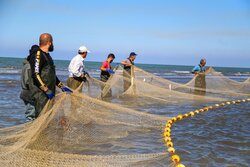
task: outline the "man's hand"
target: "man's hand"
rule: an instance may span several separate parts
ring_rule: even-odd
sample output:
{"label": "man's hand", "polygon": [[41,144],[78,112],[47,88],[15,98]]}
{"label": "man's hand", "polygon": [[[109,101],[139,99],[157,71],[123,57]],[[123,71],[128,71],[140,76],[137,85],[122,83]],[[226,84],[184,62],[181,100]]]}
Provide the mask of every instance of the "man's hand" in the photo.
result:
{"label": "man's hand", "polygon": [[106,68],[106,71],[112,74],[116,73],[112,70],[113,69],[108,68]]}
{"label": "man's hand", "polygon": [[62,91],[68,93],[72,93],[72,89],[71,91],[68,87],[63,86],[61,89]]}
{"label": "man's hand", "polygon": [[53,99],[55,95],[54,94],[51,90],[47,90],[49,91],[45,92],[46,95],[49,100]]}
{"label": "man's hand", "polygon": [[85,71],[83,71],[83,76],[85,77],[87,77],[85,76],[90,77],[89,73]]}

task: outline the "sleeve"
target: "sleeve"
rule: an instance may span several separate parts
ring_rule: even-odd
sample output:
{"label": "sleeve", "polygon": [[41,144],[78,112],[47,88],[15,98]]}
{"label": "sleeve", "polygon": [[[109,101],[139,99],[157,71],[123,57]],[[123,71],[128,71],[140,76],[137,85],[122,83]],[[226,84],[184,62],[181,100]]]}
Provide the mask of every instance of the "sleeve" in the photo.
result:
{"label": "sleeve", "polygon": [[123,61],[127,64],[125,65],[123,66],[130,66],[131,63],[130,62],[127,58],[126,60]]}
{"label": "sleeve", "polygon": [[107,60],[106,62],[105,60],[102,64],[102,67],[107,68],[108,68]]}
{"label": "sleeve", "polygon": [[192,70],[192,72],[199,72],[200,70],[199,71],[199,66],[195,66]]}
{"label": "sleeve", "polygon": [[31,56],[30,61],[31,70],[33,81],[34,79],[34,84],[36,85],[40,88],[41,86],[45,86],[45,84],[42,80],[40,74],[41,68],[44,64],[45,63],[45,59],[41,57],[41,51],[37,51],[36,55]]}
{"label": "sleeve", "polygon": [[59,80],[57,76],[56,77],[56,84],[60,89],[63,85],[63,83]]}

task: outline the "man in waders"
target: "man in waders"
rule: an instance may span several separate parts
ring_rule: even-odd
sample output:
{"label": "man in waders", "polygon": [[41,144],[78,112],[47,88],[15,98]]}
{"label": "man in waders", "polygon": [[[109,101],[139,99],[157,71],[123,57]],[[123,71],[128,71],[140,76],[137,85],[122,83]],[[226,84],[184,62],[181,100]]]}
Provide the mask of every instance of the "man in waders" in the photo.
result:
{"label": "man in waders", "polygon": [[133,69],[132,69],[134,65],[134,62],[136,58],[137,54],[135,52],[131,52],[129,57],[125,60],[120,63],[124,65],[123,75],[124,89],[124,93],[131,85],[131,76],[134,77],[133,74]]}
{"label": "man in waders", "polygon": [[[100,69],[101,71],[100,80],[104,82],[108,82],[106,81],[110,78],[111,74],[112,74],[116,73],[112,70],[111,64],[115,58],[115,55],[111,53],[110,53],[107,58],[102,64],[101,68]],[[104,86],[102,84],[102,93],[102,97],[110,97],[112,96],[112,92],[110,88],[111,87],[105,87],[108,85]],[[103,91],[105,91],[104,88],[107,89],[108,92],[104,92]]]}
{"label": "man in waders", "polygon": [[52,99],[55,95],[55,90],[56,86],[57,86],[63,90],[61,91],[68,92],[72,92],[72,91],[63,85],[57,77],[56,75],[55,66],[52,58],[49,53],[53,51],[54,50],[53,43],[53,39],[51,35],[47,33],[44,33],[40,35],[39,42],[39,47],[34,47],[30,56],[29,63],[30,63],[31,71],[32,78],[31,87],[30,89],[32,94],[32,98],[34,99],[35,109],[35,118],[38,117],[44,106],[46,105],[47,101]]}
{"label": "man in waders", "polygon": [[205,60],[204,58],[200,60],[200,64],[199,64],[193,68],[192,73],[195,74],[195,94],[204,95],[205,95],[206,91],[206,82],[205,77],[206,67],[205,69],[206,62],[206,58]]}
{"label": "man in waders", "polygon": [[[68,68],[69,73],[69,77],[67,81],[67,85],[74,90],[78,88],[78,89],[81,93],[83,84],[82,83],[87,81],[86,75],[87,77],[88,75],[89,74],[85,71],[84,70],[85,66],[84,65],[84,61],[87,56],[88,52],[89,54],[90,52],[85,46],[81,46],[78,51],[78,53],[71,61]],[[80,86],[81,84],[81,87],[78,86]]]}

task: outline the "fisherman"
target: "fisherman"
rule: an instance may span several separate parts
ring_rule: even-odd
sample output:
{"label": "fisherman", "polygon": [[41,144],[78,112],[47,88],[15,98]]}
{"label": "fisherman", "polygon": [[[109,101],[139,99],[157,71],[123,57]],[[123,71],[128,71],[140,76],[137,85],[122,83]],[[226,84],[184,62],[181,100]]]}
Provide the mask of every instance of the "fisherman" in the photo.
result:
{"label": "fisherman", "polygon": [[192,73],[195,74],[195,94],[204,95],[205,95],[206,91],[206,85],[205,72],[207,71],[205,66],[206,64],[206,59],[202,58],[200,61],[200,64],[199,64],[193,68]]}
{"label": "fisherman", "polygon": [[[67,81],[67,85],[71,88],[75,90],[78,88],[80,92],[82,90],[82,83],[87,81],[86,75],[87,77],[88,75],[89,74],[85,71],[84,70],[85,66],[84,65],[84,61],[87,56],[88,52],[89,53],[91,52],[85,46],[81,46],[78,51],[78,53],[71,61],[68,68],[69,73],[69,77]],[[81,87],[78,86],[80,86],[81,84]]]}
{"label": "fisherman", "polygon": [[[111,64],[115,58],[115,55],[112,53],[110,53],[107,58],[102,64],[102,65],[100,69],[101,71],[100,80],[104,82],[108,82],[106,81],[110,78],[111,74],[112,74],[116,73],[112,70]],[[102,97],[109,97],[113,94],[112,93],[110,88],[106,88],[109,89],[107,93],[104,93],[107,95],[103,95],[102,93]],[[104,86],[102,86],[102,91],[104,88]]]}
{"label": "fisherman", "polygon": [[35,114],[34,118],[37,118],[45,105],[46,105],[47,101],[53,99],[55,95],[55,90],[56,86],[57,86],[62,89],[62,91],[70,93],[72,91],[63,85],[57,77],[56,75],[55,66],[52,58],[49,53],[53,51],[54,50],[53,43],[53,39],[50,33],[44,33],[40,35],[39,42],[39,47],[32,47],[31,54],[29,60],[30,65],[31,69],[31,79],[30,88],[32,95],[33,100],[34,98],[35,110]]}
{"label": "fisherman", "polygon": [[134,77],[133,74],[134,70],[133,72],[134,66],[134,62],[136,58],[137,54],[135,52],[131,52],[129,56],[126,60],[125,60],[120,63],[124,65],[123,75],[124,87],[124,93],[131,85],[132,77]]}

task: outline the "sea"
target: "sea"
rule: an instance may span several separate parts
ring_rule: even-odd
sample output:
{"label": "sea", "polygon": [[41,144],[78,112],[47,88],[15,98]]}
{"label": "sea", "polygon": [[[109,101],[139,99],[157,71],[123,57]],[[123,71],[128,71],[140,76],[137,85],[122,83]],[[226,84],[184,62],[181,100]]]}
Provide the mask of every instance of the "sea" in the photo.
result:
{"label": "sea", "polygon": [[[236,105],[219,109],[214,112],[209,112],[199,115],[188,120],[184,120],[175,125],[172,131],[175,148],[182,159],[182,163],[188,166],[200,166],[231,167],[250,167],[250,103],[243,103],[240,105]],[[20,81],[21,69],[23,65],[23,58],[16,58],[0,57],[0,128],[8,127],[20,124],[25,123],[25,118],[24,114],[25,110],[25,106],[23,102],[19,97],[21,89],[20,88]],[[156,75],[169,80],[180,83],[185,83],[191,80],[193,76],[190,72],[194,66],[167,65],[145,64],[136,64],[139,68]],[[215,70],[220,72],[227,77],[240,82],[244,81],[250,77],[250,68],[213,67]],[[65,84],[68,76],[67,68],[69,64],[69,60],[54,60],[56,67],[56,71],[58,78]],[[86,70],[90,75],[99,79],[101,62],[91,62],[85,61]],[[189,106],[175,106],[171,109],[176,112],[173,112],[165,116],[174,116],[185,112],[185,109]],[[162,114],[161,110],[155,112],[151,114]],[[201,106],[197,105],[198,110]],[[119,63],[113,63],[114,66]]]}

